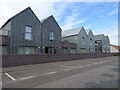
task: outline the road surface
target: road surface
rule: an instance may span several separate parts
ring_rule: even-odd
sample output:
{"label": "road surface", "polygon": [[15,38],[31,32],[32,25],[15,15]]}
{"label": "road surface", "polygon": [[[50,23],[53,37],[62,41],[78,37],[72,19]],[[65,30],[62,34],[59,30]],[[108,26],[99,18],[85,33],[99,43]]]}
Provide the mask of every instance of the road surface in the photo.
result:
{"label": "road surface", "polygon": [[26,65],[13,67],[9,67],[3,68],[2,75],[2,84],[3,88],[118,88],[118,56],[113,56],[109,57],[95,58],[76,60],[69,61],[55,62],[47,63],[30,65]]}

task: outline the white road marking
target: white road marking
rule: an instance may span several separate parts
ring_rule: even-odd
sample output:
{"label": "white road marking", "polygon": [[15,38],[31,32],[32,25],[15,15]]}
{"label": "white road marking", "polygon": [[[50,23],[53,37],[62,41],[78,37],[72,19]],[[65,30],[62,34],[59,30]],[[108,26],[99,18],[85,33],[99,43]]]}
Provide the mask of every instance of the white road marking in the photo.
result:
{"label": "white road marking", "polygon": [[86,64],[88,65],[84,65],[87,66],[92,66],[90,64]]}
{"label": "white road marking", "polygon": [[82,68],[84,66],[79,66],[76,68]]}
{"label": "white road marking", "polygon": [[94,64],[99,64],[95,62]]}
{"label": "white road marking", "polygon": [[100,64],[104,62],[99,62]]}
{"label": "white road marking", "polygon": [[75,69],[77,67],[72,67],[72,69]]}
{"label": "white road marking", "polygon": [[53,74],[58,72],[59,71],[55,71],[53,72],[45,73],[48,75],[49,74]]}
{"label": "white road marking", "polygon": [[16,81],[16,79],[12,77],[12,76],[7,73],[4,74],[6,75],[13,80]]}
{"label": "white road marking", "polygon": [[20,80],[22,80],[29,79],[37,76],[28,76],[30,77],[20,78]]}
{"label": "white road marking", "polygon": [[67,66],[63,65],[59,65],[62,67],[69,68],[74,68],[76,67]]}
{"label": "white road marking", "polygon": [[64,71],[67,71],[72,69],[64,69]]}

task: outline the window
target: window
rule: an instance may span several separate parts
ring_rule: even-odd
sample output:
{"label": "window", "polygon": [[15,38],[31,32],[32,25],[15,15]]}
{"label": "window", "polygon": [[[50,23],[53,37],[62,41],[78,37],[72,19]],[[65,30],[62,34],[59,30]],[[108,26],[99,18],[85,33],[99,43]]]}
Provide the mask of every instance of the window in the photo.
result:
{"label": "window", "polygon": [[83,36],[82,39],[82,45],[85,45],[85,40]]}
{"label": "window", "polygon": [[50,38],[49,36],[50,41],[53,41],[54,39],[54,32],[50,31]]}
{"label": "window", "polygon": [[25,39],[27,40],[31,40],[32,39],[31,28],[30,26],[26,26],[25,31]]}
{"label": "window", "polygon": [[7,54],[7,46],[0,46],[0,55],[4,55]]}
{"label": "window", "polygon": [[18,47],[18,54],[35,54],[36,52],[36,47]]}
{"label": "window", "polygon": [[85,53],[86,52],[86,48],[81,48],[81,53]]}
{"label": "window", "polygon": [[90,44],[92,47],[92,39],[90,39]]}

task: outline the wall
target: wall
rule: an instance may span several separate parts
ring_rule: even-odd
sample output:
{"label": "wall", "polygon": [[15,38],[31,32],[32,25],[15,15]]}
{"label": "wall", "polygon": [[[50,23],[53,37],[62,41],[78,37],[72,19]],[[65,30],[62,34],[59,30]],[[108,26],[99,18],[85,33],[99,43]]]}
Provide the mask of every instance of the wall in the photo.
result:
{"label": "wall", "polygon": [[[78,40],[77,49],[77,53],[83,53],[83,51],[81,51],[81,48],[85,48],[86,50],[85,51],[87,54],[88,50],[87,52],[89,42],[88,41],[87,33],[86,33],[85,29],[81,29],[78,35]],[[85,44],[82,43],[82,37],[84,37],[84,40]]]}
{"label": "wall", "polygon": [[6,47],[9,43],[9,37],[8,36],[0,35],[0,45],[6,45]]}
{"label": "wall", "polygon": [[[37,52],[39,53],[40,51],[38,47],[42,46],[41,45],[41,24],[40,22],[31,10],[32,9],[27,8],[29,9],[26,9],[12,18],[11,20],[11,24],[10,37],[10,54],[18,54],[18,47],[25,46],[37,47]],[[25,37],[25,29],[26,25],[31,26],[32,30],[32,40],[26,40]]]}
{"label": "wall", "polygon": [[[61,31],[62,31],[58,24],[54,18],[55,17],[51,16],[49,17],[45,20],[42,22],[42,47],[55,47],[53,48],[57,49],[57,53],[59,53],[59,49],[61,45]],[[50,41],[50,31],[54,32],[54,40],[52,41]]]}
{"label": "wall", "polygon": [[108,56],[116,55],[118,53],[88,53],[90,54],[86,53],[82,53],[80,54],[42,54],[28,55],[2,55],[2,66],[4,67],[13,66],[22,65],[37,64],[47,62],[59,61],[70,60],[74,60],[88,58],[94,58]]}
{"label": "wall", "polygon": [[1,29],[6,30],[11,30],[11,21],[10,21]]}
{"label": "wall", "polygon": [[[91,30],[88,35],[88,43],[89,41],[88,46],[88,51],[90,53],[94,53],[95,51],[95,38]],[[91,43],[90,38],[91,40],[92,38],[92,46]],[[94,51],[90,51],[89,49],[92,49]]]}

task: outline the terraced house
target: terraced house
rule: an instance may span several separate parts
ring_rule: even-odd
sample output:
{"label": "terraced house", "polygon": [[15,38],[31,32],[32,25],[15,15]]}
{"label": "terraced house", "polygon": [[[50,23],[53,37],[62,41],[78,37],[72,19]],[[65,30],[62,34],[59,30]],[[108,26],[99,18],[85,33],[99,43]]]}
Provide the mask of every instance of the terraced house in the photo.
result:
{"label": "terraced house", "polygon": [[87,43],[88,41],[88,52],[90,53],[94,53],[95,51],[95,38],[93,34],[92,30],[86,30],[86,32],[88,36],[87,35],[88,39]]}
{"label": "terraced house", "polygon": [[109,52],[110,50],[110,41],[108,36],[104,36],[104,34],[100,35],[93,35],[92,30],[85,30],[84,27],[80,27],[68,30],[64,30],[63,32],[55,19],[52,15],[40,21],[30,7],[27,8],[9,19],[0,29],[0,54],[42,54],[49,54],[62,53],[66,54],[73,53],[86,53],[105,52]]}
{"label": "terraced house", "polygon": [[[7,41],[3,46],[1,43],[1,47],[2,51],[1,53],[6,54],[32,54],[49,53],[59,53],[59,50],[61,42],[61,30],[59,26],[55,20],[53,16],[50,17],[46,19],[41,22],[34,13],[29,6],[28,8],[27,8],[16,15],[12,17],[2,26],[0,30],[0,34],[1,34],[3,39],[2,40],[5,38],[8,39],[5,41]],[[2,42],[4,42],[3,40]]]}
{"label": "terraced house", "polygon": [[110,42],[109,37],[104,35],[105,34],[98,34],[100,35],[95,35],[95,52],[110,52]]}
{"label": "terraced house", "polygon": [[50,16],[45,19],[41,20],[42,24],[41,23],[42,27],[42,32],[41,37],[42,35],[42,42],[41,40],[42,44],[41,42],[42,46],[42,49],[43,47],[42,52],[43,53],[53,53],[51,54],[56,53],[60,53],[61,43],[61,31],[62,31],[60,27],[53,16],[52,15]]}
{"label": "terraced house", "polygon": [[62,41],[68,41],[70,43],[76,43],[77,45],[77,53],[88,53],[88,42],[89,44],[88,40],[88,36],[84,28],[85,27],[77,27],[79,28],[69,29],[71,30],[66,30],[62,32]]}

